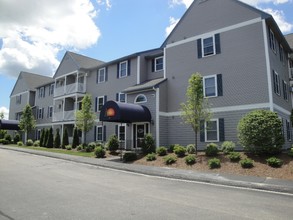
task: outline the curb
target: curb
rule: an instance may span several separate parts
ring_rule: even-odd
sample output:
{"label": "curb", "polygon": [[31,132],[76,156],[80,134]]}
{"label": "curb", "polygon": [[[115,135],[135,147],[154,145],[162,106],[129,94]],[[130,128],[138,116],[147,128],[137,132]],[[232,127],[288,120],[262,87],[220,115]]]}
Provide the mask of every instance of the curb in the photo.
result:
{"label": "curb", "polygon": [[135,164],[123,163],[120,160],[116,162],[103,159],[91,158],[49,152],[27,149],[12,147],[6,147],[0,144],[0,149],[3,149],[20,152],[53,158],[84,164],[105,168],[123,171],[144,175],[146,175],[163,178],[173,179],[181,181],[187,181],[226,186],[249,189],[254,190],[260,190],[272,192],[283,193],[289,194],[293,195],[293,181],[289,180],[276,179],[272,178],[264,177],[244,176],[240,176],[227,174],[207,173],[187,170],[181,170],[173,168],[163,167],[158,167],[139,165]]}

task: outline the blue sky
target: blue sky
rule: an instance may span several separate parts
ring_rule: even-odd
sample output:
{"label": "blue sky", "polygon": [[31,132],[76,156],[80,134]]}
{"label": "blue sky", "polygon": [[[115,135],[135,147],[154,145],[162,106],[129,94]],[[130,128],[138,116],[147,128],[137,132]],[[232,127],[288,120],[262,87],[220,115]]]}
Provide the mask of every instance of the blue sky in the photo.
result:
{"label": "blue sky", "polygon": [[[8,113],[9,105],[9,97],[20,71],[27,71],[52,76],[67,49],[99,60],[108,61],[136,52],[156,48],[162,44],[168,34],[184,13],[192,2],[192,0],[61,0],[37,0],[8,0],[0,0],[0,86],[0,112]],[[279,25],[284,34],[293,33],[293,0],[241,0],[244,2],[272,14]]]}

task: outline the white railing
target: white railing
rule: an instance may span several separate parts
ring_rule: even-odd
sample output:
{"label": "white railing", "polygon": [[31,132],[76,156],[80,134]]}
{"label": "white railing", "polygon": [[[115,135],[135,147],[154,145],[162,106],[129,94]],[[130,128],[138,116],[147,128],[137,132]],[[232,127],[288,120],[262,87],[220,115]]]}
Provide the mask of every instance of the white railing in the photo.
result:
{"label": "white railing", "polygon": [[66,85],[66,94],[70,94],[76,92],[76,84],[74,83],[72,84]]}
{"label": "white railing", "polygon": [[76,92],[83,92],[81,93],[85,92],[85,84],[83,83],[78,83],[78,91]]}
{"label": "white railing", "polygon": [[63,112],[54,112],[53,117],[53,122],[62,121],[63,117]]}
{"label": "white railing", "polygon": [[76,120],[75,119],[75,110],[70,110],[72,111],[64,111],[64,114],[61,110],[61,112],[56,112],[54,113],[53,122],[64,121]]}
{"label": "white railing", "polygon": [[64,95],[64,87],[57,87],[59,88],[55,88],[54,93],[54,97],[55,97],[59,96]]}

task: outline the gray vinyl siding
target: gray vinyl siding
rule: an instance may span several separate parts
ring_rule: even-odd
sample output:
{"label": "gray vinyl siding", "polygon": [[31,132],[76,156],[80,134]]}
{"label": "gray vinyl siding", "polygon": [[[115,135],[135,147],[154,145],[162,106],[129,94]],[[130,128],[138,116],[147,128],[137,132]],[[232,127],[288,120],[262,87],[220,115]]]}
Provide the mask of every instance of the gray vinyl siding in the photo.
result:
{"label": "gray vinyl siding", "polygon": [[160,146],[163,146],[168,147],[169,145],[169,139],[168,126],[169,128],[168,123],[168,117],[164,116],[160,116],[159,119],[159,121],[160,125],[159,123],[160,135]]}
{"label": "gray vinyl siding", "polygon": [[168,110],[168,96],[167,81],[164,82],[159,85],[160,96],[159,99],[160,100],[159,105],[159,111],[162,112],[167,112]]}
{"label": "gray vinyl siding", "polygon": [[21,103],[19,104],[16,103],[16,96],[10,97],[9,118],[9,119],[14,120],[16,119],[16,113],[18,113],[22,112],[24,108],[28,103],[28,94],[30,93],[26,92],[18,95],[21,95]]}
{"label": "gray vinyl siding", "polygon": [[54,78],[58,78],[59,77],[75,71],[77,71],[78,67],[77,65],[71,57],[71,56],[68,55],[68,53],[66,53],[65,56],[61,62],[62,64],[61,66],[60,64],[55,75],[54,74]]}
{"label": "gray vinyl siding", "polygon": [[48,115],[48,108],[49,106],[53,106],[53,97],[51,94],[49,97],[49,85],[45,85],[41,87],[45,87],[44,88],[45,96],[46,97],[39,97],[39,88],[41,88],[40,86],[38,89],[37,87],[35,99],[36,109],[36,113],[37,115],[38,113],[38,109],[43,108],[44,110],[43,114],[43,118],[38,118],[38,116],[36,115],[36,119],[38,124],[45,124],[52,123],[52,118],[47,117]]}
{"label": "gray vinyl siding", "polygon": [[167,60],[166,63],[167,67],[168,87],[168,108],[169,112],[178,111],[181,102],[185,100],[185,96],[188,80],[192,73],[199,72],[204,76],[218,74],[222,74],[223,90],[223,97],[210,98],[210,102],[214,108],[217,107],[243,105],[248,105],[260,103],[269,103],[267,76],[263,38],[262,26],[261,22],[255,24],[236,29],[226,32],[220,33],[221,49],[221,54],[214,55],[209,57],[198,59],[197,54],[197,41],[182,44],[174,47],[167,48],[166,53]]}
{"label": "gray vinyl siding", "polygon": [[[293,141],[292,134],[292,125],[290,121],[290,115],[288,115],[284,113],[277,110],[274,111],[278,114],[278,115],[280,119],[281,119],[283,123],[283,127],[282,128],[285,141],[285,144],[283,145],[283,149],[288,149],[292,147],[293,146],[291,146],[293,142],[291,141]],[[290,127],[291,139],[290,141],[288,140],[286,124],[286,120],[290,122]]]}

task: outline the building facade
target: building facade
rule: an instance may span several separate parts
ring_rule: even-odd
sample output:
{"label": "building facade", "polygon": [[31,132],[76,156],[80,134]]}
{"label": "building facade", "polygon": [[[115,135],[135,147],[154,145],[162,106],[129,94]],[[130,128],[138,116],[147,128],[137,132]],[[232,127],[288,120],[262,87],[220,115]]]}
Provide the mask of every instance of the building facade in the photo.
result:
{"label": "building facade", "polygon": [[[75,112],[81,108],[81,101],[85,94],[89,93],[92,97],[93,109],[96,114],[97,118],[94,128],[87,135],[87,141],[106,142],[112,134],[116,134],[123,143],[125,148],[139,148],[145,133],[151,133],[155,139],[157,146],[168,146],[172,144],[186,145],[194,142],[194,133],[191,127],[182,121],[180,104],[186,101],[186,91],[191,74],[198,72],[203,76],[204,95],[210,103],[213,116],[209,122],[204,122],[198,138],[200,142],[198,148],[202,149],[210,142],[221,143],[226,140],[237,142],[237,124],[242,117],[249,112],[256,109],[266,109],[276,112],[279,116],[283,123],[283,133],[286,141],[284,148],[291,147],[292,135],[290,119],[292,104],[292,88],[291,81],[293,77],[292,35],[283,36],[272,16],[236,0],[195,0],[160,48],[158,48],[129,55],[110,62],[104,62],[70,52],[66,52],[54,76],[45,82],[41,80],[32,88],[22,87],[22,78],[18,78],[14,90],[20,89],[23,93],[32,90],[32,96],[30,104],[34,107],[37,120],[37,127],[34,138],[39,138],[40,129],[51,127],[58,129],[63,133],[66,128],[71,138],[75,122]],[[132,104],[146,107],[151,115],[150,120],[144,121],[139,120],[117,121],[100,121],[100,114],[105,103],[111,100],[121,104],[121,108],[134,106]],[[10,119],[18,119],[14,111],[17,92],[11,94]]]}

